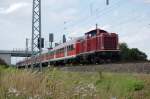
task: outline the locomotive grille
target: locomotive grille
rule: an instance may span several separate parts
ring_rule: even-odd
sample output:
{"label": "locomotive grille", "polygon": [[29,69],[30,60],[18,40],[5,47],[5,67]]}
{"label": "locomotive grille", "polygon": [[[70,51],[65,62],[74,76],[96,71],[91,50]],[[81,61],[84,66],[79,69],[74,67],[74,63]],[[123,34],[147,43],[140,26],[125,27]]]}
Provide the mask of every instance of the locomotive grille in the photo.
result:
{"label": "locomotive grille", "polygon": [[117,41],[116,37],[104,37],[104,49],[107,50],[113,50],[117,49]]}

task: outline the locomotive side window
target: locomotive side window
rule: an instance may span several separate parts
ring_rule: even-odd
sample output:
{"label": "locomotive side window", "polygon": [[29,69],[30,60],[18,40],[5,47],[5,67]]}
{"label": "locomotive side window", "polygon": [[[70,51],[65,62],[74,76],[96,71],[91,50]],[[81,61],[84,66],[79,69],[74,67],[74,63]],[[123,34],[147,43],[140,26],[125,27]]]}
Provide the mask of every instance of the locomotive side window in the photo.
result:
{"label": "locomotive side window", "polygon": [[88,33],[85,35],[91,37],[96,36],[96,31],[92,31]]}

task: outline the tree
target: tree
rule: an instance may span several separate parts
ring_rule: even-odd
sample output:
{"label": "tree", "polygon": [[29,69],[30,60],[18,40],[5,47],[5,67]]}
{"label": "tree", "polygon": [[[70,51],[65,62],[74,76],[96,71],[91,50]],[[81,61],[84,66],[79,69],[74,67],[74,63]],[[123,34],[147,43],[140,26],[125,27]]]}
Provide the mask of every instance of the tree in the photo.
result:
{"label": "tree", "polygon": [[128,48],[127,44],[126,43],[122,43],[121,42],[120,47],[121,53],[120,51],[121,56],[121,60],[124,61],[146,61],[147,59],[147,55],[143,52],[136,48],[131,48],[133,49]]}
{"label": "tree", "polygon": [[0,65],[6,65],[6,62],[2,59],[0,59]]}
{"label": "tree", "polygon": [[124,61],[128,60],[129,56],[128,58],[129,54],[128,56],[129,50],[129,49],[126,43],[121,43],[120,46],[120,48],[121,60]]}

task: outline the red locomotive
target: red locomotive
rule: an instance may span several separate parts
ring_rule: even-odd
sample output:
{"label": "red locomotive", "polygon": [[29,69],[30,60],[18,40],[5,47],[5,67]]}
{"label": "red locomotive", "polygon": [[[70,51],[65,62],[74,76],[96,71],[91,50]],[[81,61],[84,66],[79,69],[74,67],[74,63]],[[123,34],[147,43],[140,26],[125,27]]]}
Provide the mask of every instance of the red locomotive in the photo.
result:
{"label": "red locomotive", "polygon": [[[44,53],[43,54],[39,56],[38,54],[36,57],[36,62],[42,61],[42,64],[45,65],[51,64],[52,65],[57,65],[70,64],[70,63],[74,64],[78,63],[79,64],[93,64],[99,63],[116,61],[119,57],[119,50],[118,35],[115,33],[108,33],[107,31],[99,29],[95,29],[85,33],[85,37],[82,37],[68,41],[68,42],[61,44],[57,46],[52,49],[48,50],[48,52]],[[17,64],[19,66],[25,66],[26,64],[30,65],[33,60],[35,60],[35,59],[30,58],[30,59],[22,61]]]}

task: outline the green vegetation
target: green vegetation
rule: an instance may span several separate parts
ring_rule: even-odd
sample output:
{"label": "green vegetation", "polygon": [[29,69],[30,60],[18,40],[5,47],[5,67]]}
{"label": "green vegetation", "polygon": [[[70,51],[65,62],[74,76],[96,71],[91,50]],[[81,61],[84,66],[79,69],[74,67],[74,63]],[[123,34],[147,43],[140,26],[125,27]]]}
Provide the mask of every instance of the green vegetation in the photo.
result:
{"label": "green vegetation", "polygon": [[110,99],[114,97],[116,97],[116,99],[150,99],[150,94],[149,96],[150,90],[150,75],[125,74],[113,73],[101,73],[103,72],[94,73],[84,72],[86,73],[74,72],[66,72],[55,69],[48,70],[43,73],[27,71],[28,70],[17,70],[12,68],[8,68],[6,69],[0,68],[0,99],[30,99],[28,98],[37,99]]}
{"label": "green vegetation", "polygon": [[139,49],[135,48],[130,48],[132,49],[128,48],[128,47],[126,43],[122,43],[120,44],[121,56],[121,60],[124,61],[147,61],[147,55],[143,52],[139,51]]}

